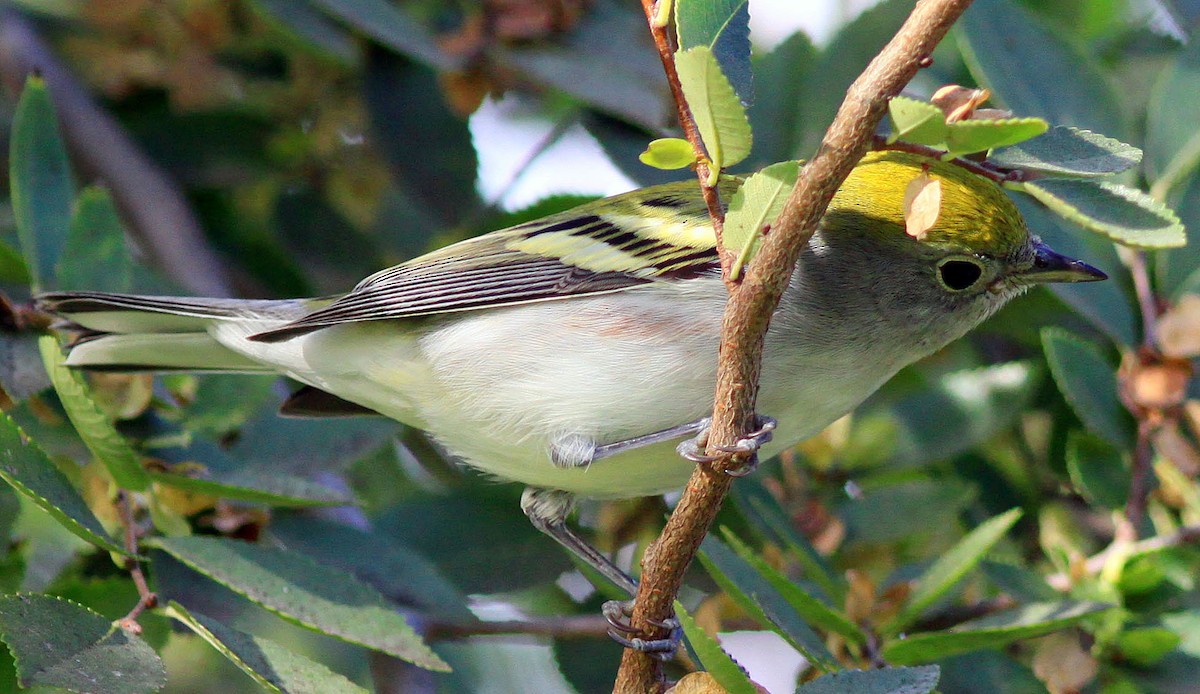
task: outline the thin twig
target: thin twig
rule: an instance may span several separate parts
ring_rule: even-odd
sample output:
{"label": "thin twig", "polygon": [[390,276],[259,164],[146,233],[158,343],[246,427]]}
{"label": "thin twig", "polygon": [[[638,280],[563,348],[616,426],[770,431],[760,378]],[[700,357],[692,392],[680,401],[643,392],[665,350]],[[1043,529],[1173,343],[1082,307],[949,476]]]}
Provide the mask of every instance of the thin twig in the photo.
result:
{"label": "thin twig", "polygon": [[126,568],[130,573],[139,595],[139,600],[127,615],[119,621],[119,627],[137,634],[141,634],[141,627],[136,618],[146,609],[155,607],[158,603],[158,597],[149,587],[137,556],[138,552],[138,539],[132,508],[126,491],[122,490],[117,493],[116,503],[123,527],[124,547],[130,556],[126,559]]}
{"label": "thin twig", "polygon": [[[838,188],[870,146],[876,126],[886,112],[888,99],[898,94],[930,57],[933,50],[971,0],[920,0],[900,30],[849,89],[847,95],[816,156],[804,167],[781,215],[763,241],[761,250],[740,284],[732,287],[723,322],[714,410],[710,438],[710,453],[741,439],[752,427],[764,336],[770,320],[803,249]],[[725,470],[747,462],[732,457],[717,465],[698,465],[660,537],[644,554],[642,579],[631,617],[631,626],[649,638],[666,637],[661,621],[669,617],[685,572],[715,516],[732,482]],[[659,660],[626,648],[613,690],[622,694],[643,694],[660,688],[661,670]]]}
{"label": "thin twig", "polygon": [[432,641],[482,635],[519,635],[546,636],[560,639],[599,638],[607,639],[610,625],[602,616],[597,614],[565,617],[535,618],[520,620],[492,621],[480,621],[468,623],[430,622],[424,635],[427,639]]}
{"label": "thin twig", "polygon": [[651,35],[663,66],[667,82],[677,108],[678,120],[686,138],[692,147],[697,159],[695,170],[700,184],[700,189],[712,222],[717,241],[716,245],[722,268],[722,274],[729,287],[730,268],[734,259],[733,254],[727,250],[722,242],[725,212],[716,187],[709,184],[711,173],[708,156],[697,125],[684,96],[675,63],[674,54],[675,49],[669,29],[670,22],[659,22],[659,6],[672,0],[641,0],[648,21]]}
{"label": "thin twig", "polygon": [[1155,427],[1151,421],[1143,417],[1138,420],[1136,443],[1133,454],[1130,485],[1125,508],[1125,516],[1132,539],[1136,538],[1146,511],[1149,488],[1149,480],[1153,467],[1153,452],[1151,444],[1151,437]]}
{"label": "thin twig", "polygon": [[[1120,551],[1127,557],[1132,557],[1183,545],[1200,544],[1200,523],[1181,527],[1173,532],[1130,543],[1114,542],[1102,551],[1086,560],[1082,567],[1083,575],[1090,576],[1101,572],[1116,552]],[[1071,589],[1075,582],[1074,577],[1066,573],[1056,573],[1046,577],[1046,582],[1054,589],[1065,592]]]}
{"label": "thin twig", "polygon": [[872,149],[878,151],[898,151],[916,154],[955,165],[1000,184],[1035,180],[1042,177],[1038,172],[1016,169],[1001,169],[986,161],[975,161],[962,157],[949,157],[949,151],[925,145],[902,141],[889,142],[887,136],[875,135],[872,142]]}
{"label": "thin twig", "polygon": [[1151,284],[1144,254],[1140,251],[1129,251],[1122,255],[1131,274],[1140,309],[1143,332],[1143,347],[1158,352],[1158,331],[1157,327],[1159,312],[1157,298],[1154,294]]}
{"label": "thin twig", "polygon": [[18,9],[0,9],[0,74],[9,87],[18,92],[28,74],[38,72],[44,77],[52,95],[63,132],[71,151],[86,176],[98,178],[110,191],[129,224],[130,235],[140,249],[170,277],[191,291],[208,296],[231,296],[232,290],[224,262],[208,245],[200,226],[175,182],[139,148],[114,118],[95,103],[85,88],[57,58],[29,20]]}

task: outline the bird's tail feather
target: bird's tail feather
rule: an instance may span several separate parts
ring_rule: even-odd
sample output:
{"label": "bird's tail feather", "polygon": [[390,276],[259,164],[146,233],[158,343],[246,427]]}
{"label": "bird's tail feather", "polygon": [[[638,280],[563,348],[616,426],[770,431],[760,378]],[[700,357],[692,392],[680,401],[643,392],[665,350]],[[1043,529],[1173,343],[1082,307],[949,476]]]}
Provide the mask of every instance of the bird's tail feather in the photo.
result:
{"label": "bird's tail feather", "polygon": [[53,292],[36,297],[39,307],[68,321],[82,336],[71,345],[66,364],[73,366],[95,369],[131,371],[159,370],[269,372],[273,369],[225,347],[212,336],[211,330],[217,323],[228,322],[246,324],[248,332],[255,332],[298,318],[310,310],[306,300],[279,301],[145,296],[91,292]]}

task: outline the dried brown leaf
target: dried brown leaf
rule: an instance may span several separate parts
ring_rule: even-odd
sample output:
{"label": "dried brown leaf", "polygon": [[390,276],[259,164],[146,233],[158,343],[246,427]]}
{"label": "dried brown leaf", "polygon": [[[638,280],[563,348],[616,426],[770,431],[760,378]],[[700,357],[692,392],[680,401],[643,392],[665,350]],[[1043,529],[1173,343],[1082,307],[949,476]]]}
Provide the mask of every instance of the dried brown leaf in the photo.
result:
{"label": "dried brown leaf", "polygon": [[909,183],[905,191],[903,207],[906,234],[921,241],[930,229],[936,225],[940,212],[942,200],[942,189],[940,180],[931,177],[925,171]]}

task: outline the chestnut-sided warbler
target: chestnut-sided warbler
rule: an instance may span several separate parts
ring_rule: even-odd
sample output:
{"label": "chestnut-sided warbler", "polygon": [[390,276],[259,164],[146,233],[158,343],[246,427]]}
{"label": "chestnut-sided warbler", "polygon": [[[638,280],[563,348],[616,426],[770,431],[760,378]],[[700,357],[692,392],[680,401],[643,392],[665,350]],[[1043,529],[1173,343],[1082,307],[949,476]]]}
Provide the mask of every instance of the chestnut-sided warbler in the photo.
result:
{"label": "chestnut-sided warbler", "polygon": [[[713,228],[694,181],[641,189],[464,241],[370,276],[344,296],[332,299],[264,300],[203,299],[68,292],[42,294],[39,304],[87,331],[71,348],[67,363],[76,367],[281,373],[306,385],[284,408],[305,414],[375,412],[428,432],[445,450],[480,471],[528,485],[522,506],[536,524],[628,590],[633,582],[566,525],[574,496],[618,498],[660,494],[683,485],[694,465],[676,453],[676,443],[699,432],[712,406],[719,335],[727,293],[720,276]],[[814,435],[863,401],[899,369],[955,340],[1034,283],[1104,280],[1102,272],[1054,252],[1029,233],[1015,206],[994,183],[952,164],[897,152],[868,153],[842,186],[799,262],[767,334],[758,409],[779,423],[762,454],[771,455]],[[941,189],[933,214],[918,231],[906,226],[906,189],[919,175],[937,181]],[[722,184],[726,198],[740,183],[731,178]]]}

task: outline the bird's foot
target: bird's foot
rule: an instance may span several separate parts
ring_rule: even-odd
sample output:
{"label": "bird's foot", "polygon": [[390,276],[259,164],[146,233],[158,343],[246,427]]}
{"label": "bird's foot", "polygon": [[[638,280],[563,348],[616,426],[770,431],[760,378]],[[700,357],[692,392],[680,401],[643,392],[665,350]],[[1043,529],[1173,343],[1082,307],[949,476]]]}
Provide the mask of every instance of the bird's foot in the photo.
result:
{"label": "bird's foot", "polygon": [[763,415],[756,415],[757,429],[749,433],[732,445],[716,447],[723,455],[709,455],[704,452],[708,445],[709,428],[705,428],[696,437],[681,442],[677,447],[678,453],[685,458],[697,463],[710,463],[721,459],[730,454],[736,454],[747,456],[747,464],[726,471],[729,475],[737,477],[748,475],[756,469],[758,462],[756,453],[762,446],[771,441],[774,429],[778,426],[776,419]]}
{"label": "bird's foot", "polygon": [[651,621],[652,625],[668,630],[669,634],[666,638],[647,639],[635,635],[640,631],[629,624],[633,601],[621,601],[614,600],[603,603],[602,613],[610,625],[608,633],[612,639],[623,646],[646,654],[661,661],[673,660],[682,636],[682,628],[678,620],[673,617],[663,621]]}

